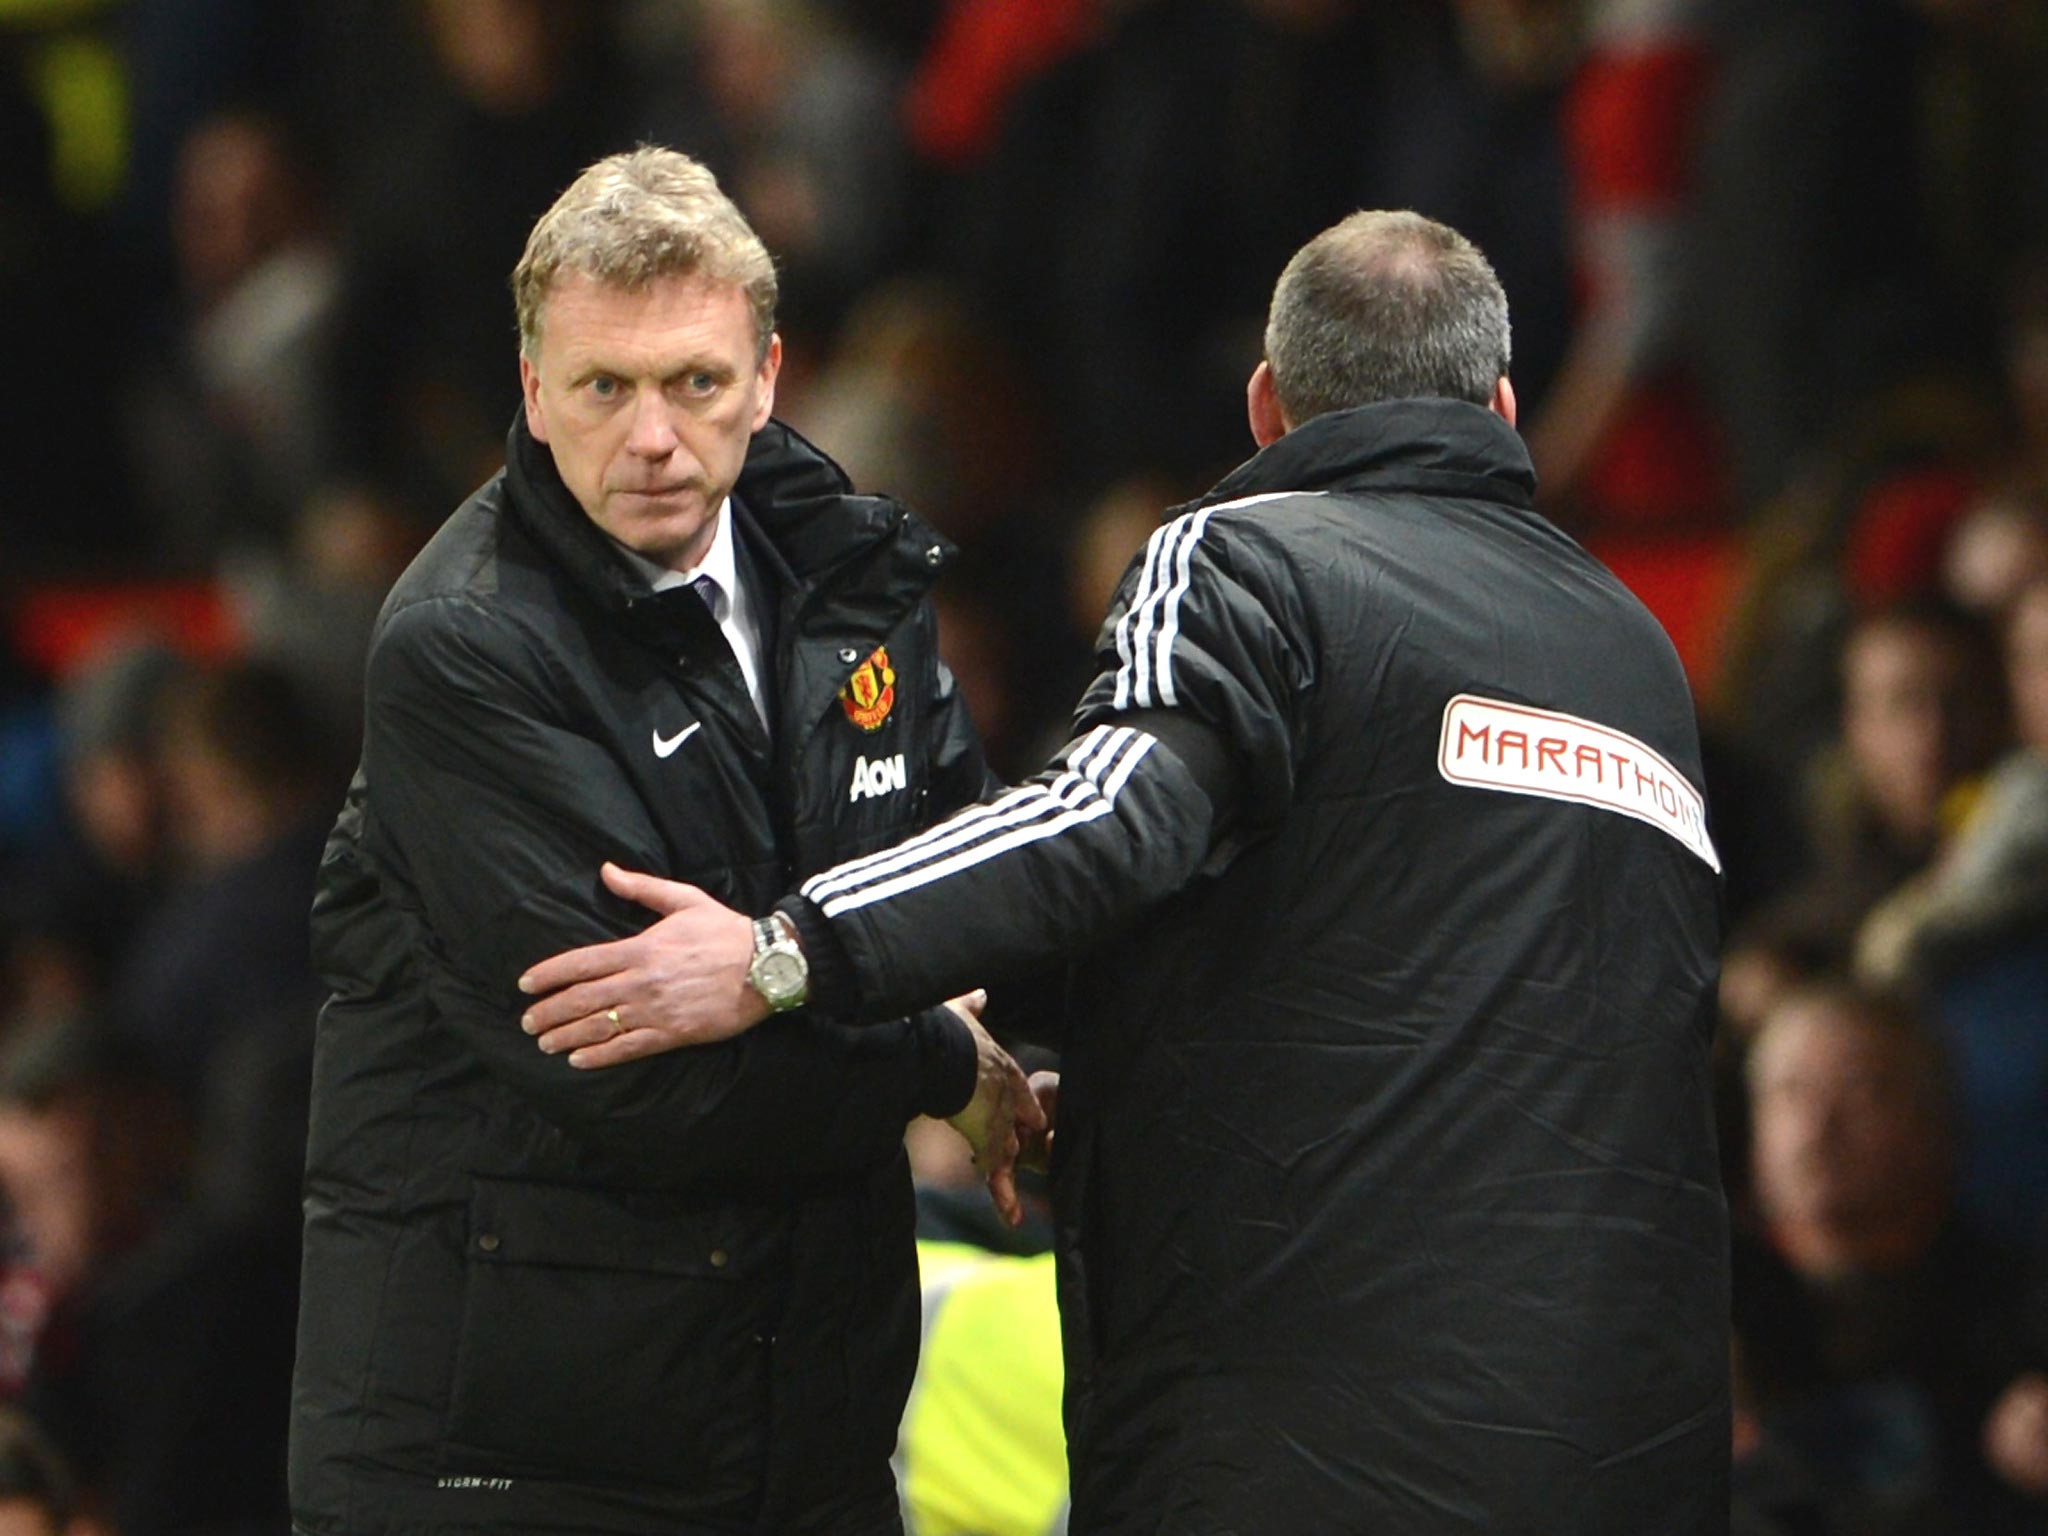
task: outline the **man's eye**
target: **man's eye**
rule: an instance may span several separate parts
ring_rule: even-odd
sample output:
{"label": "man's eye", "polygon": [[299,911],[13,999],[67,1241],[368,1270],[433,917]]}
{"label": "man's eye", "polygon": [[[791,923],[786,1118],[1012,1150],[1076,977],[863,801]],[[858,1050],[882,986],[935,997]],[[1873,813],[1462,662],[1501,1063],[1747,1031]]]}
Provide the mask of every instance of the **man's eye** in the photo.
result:
{"label": "man's eye", "polygon": [[593,396],[601,400],[609,400],[617,395],[619,388],[618,380],[609,376],[598,376],[591,379],[588,384],[589,390]]}

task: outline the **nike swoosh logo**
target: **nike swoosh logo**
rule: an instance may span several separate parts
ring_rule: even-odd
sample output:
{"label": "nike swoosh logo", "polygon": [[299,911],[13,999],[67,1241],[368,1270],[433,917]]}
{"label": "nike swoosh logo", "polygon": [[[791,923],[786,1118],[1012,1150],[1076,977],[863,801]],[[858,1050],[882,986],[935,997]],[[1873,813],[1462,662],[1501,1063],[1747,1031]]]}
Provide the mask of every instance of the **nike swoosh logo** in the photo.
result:
{"label": "nike swoosh logo", "polygon": [[657,729],[653,734],[652,746],[657,758],[665,759],[672,755],[684,741],[701,728],[702,721],[690,725],[672,737],[664,738]]}

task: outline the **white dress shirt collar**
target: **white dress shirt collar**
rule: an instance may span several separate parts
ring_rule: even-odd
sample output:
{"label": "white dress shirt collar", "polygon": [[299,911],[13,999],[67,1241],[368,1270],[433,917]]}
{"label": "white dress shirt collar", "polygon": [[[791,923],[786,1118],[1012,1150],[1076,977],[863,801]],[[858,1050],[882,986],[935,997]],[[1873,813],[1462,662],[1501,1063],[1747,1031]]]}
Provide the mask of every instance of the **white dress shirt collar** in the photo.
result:
{"label": "white dress shirt collar", "polygon": [[732,504],[729,496],[722,504],[717,514],[713,539],[702,560],[690,569],[678,571],[662,565],[617,541],[613,541],[632,567],[647,580],[653,591],[660,592],[695,583],[699,577],[709,577],[715,585],[718,597],[712,605],[714,616],[724,623],[739,587]]}
{"label": "white dress shirt collar", "polygon": [[764,638],[760,620],[759,594],[751,592],[739,573],[732,501],[728,496],[718,511],[713,539],[700,563],[681,572],[664,566],[614,540],[625,560],[658,592],[697,584],[701,578],[708,579],[711,589],[706,602],[734,654],[760,719],[768,725],[762,677]]}

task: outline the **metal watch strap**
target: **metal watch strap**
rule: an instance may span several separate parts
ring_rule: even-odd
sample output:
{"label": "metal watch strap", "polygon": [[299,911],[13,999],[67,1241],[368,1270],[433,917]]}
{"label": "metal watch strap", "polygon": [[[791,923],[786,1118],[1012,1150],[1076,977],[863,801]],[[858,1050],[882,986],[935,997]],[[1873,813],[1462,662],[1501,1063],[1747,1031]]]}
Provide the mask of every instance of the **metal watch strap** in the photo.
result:
{"label": "metal watch strap", "polygon": [[[786,919],[773,913],[753,920],[752,931],[754,953],[748,972],[748,982],[775,1012],[780,1012],[802,1006],[808,993],[808,966],[800,944]],[[786,988],[767,982],[766,973],[778,960],[795,971]]]}

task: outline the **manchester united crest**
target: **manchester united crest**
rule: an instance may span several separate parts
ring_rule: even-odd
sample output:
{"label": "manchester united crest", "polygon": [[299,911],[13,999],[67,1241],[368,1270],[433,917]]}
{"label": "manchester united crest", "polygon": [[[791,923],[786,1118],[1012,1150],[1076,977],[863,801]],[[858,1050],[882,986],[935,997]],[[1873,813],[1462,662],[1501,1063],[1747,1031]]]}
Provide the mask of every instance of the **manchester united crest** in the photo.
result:
{"label": "manchester united crest", "polygon": [[839,692],[839,699],[848,718],[866,732],[879,730],[894,706],[896,674],[890,664],[886,648],[878,648],[851,676]]}

